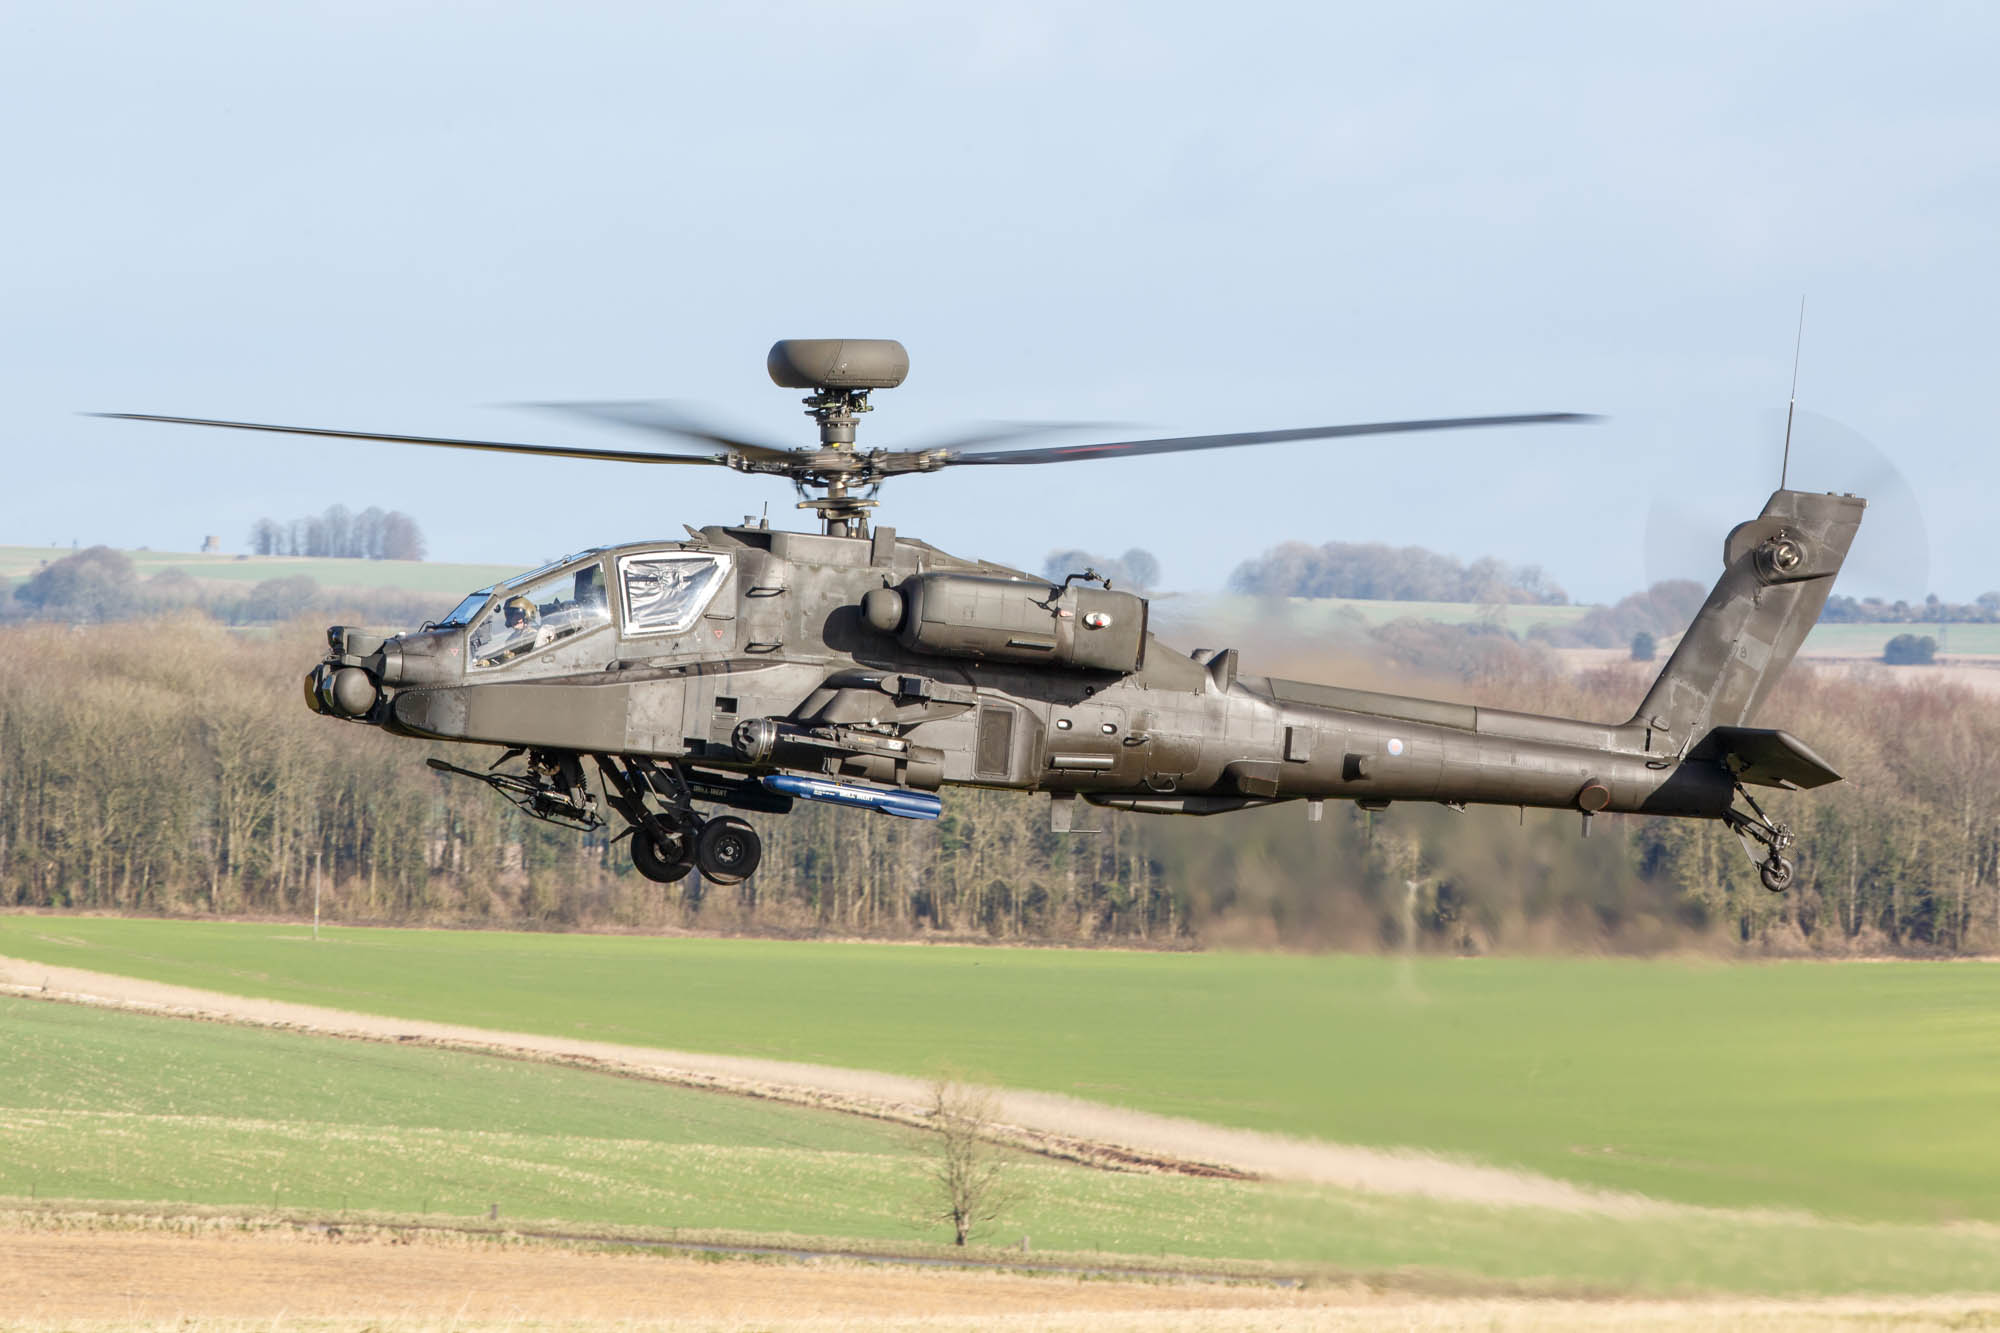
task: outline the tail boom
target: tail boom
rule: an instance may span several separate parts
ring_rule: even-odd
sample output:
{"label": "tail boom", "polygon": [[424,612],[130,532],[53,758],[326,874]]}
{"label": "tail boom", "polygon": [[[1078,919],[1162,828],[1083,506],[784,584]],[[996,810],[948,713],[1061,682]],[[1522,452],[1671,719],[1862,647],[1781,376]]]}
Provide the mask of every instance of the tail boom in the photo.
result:
{"label": "tail boom", "polygon": [[1788,733],[1748,726],[1815,623],[1858,528],[1866,501],[1850,496],[1779,490],[1758,517],[1736,527],[1725,542],[1725,571],[1629,723],[1601,724],[1281,680],[1245,682],[1277,706],[1281,759],[1230,762],[1208,789],[1252,799],[1331,798],[1365,801],[1430,800],[1733,819],[1731,805],[1745,784],[1801,789],[1838,781],[1838,773]]}

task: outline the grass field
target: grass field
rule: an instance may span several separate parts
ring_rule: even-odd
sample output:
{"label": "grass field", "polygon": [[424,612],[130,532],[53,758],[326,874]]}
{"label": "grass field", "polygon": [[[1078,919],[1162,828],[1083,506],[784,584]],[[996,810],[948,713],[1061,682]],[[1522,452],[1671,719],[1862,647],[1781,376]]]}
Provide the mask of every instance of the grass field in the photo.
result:
{"label": "grass field", "polygon": [[1802,1209],[1861,1221],[1999,1221],[2000,967],[1981,963],[1717,966],[1610,960],[1436,960],[1144,953],[340,929],[315,947],[293,927],[106,919],[0,916],[0,954],[269,998],[493,1028],[926,1075],[948,1064],[993,1082],[1229,1125],[1370,1145],[1419,1147],[1689,1204]]}
{"label": "grass field", "polygon": [[1802,649],[1805,654],[1850,657],[1879,657],[1888,641],[1902,633],[1938,640],[1940,657],[1957,654],[2000,655],[2000,624],[1967,624],[1820,624],[1811,631]]}
{"label": "grass field", "polygon": [[[0,1197],[233,1207],[241,1210],[482,1220],[492,1204],[512,1226],[621,1227],[660,1237],[721,1231],[903,1249],[944,1239],[941,1227],[923,1224],[923,1135],[854,1118],[537,1064],[77,1008],[23,998],[0,1002]],[[1016,1197],[989,1238],[1004,1245],[1027,1233],[1038,1252],[1268,1262],[1284,1269],[1499,1281],[1558,1290],[1799,1292],[2000,1290],[2000,1241],[1989,1228],[1848,1224],[1696,1213],[1612,1220],[1533,1209],[1472,1207],[1352,1194],[1320,1187],[1111,1174],[1020,1157],[1009,1166]]]}
{"label": "grass field", "polygon": [[[447,606],[456,597],[520,573],[530,565],[507,566],[398,561],[247,556],[134,550],[124,552],[133,562],[139,578],[145,579],[168,569],[178,569],[197,579],[250,584],[273,578],[307,576],[327,588],[397,589],[437,595]],[[75,553],[69,548],[0,546],[0,577],[19,581],[33,574],[43,564]]]}
{"label": "grass field", "polygon": [[1169,625],[1188,624],[1226,633],[1281,627],[1297,633],[1320,635],[1336,633],[1342,626],[1371,627],[1406,618],[1458,624],[1489,619],[1519,636],[1538,626],[1560,627],[1575,623],[1593,608],[1586,606],[1512,605],[1501,607],[1459,603],[1384,601],[1334,598],[1300,598],[1266,599],[1230,595],[1177,597],[1154,602],[1153,617]]}

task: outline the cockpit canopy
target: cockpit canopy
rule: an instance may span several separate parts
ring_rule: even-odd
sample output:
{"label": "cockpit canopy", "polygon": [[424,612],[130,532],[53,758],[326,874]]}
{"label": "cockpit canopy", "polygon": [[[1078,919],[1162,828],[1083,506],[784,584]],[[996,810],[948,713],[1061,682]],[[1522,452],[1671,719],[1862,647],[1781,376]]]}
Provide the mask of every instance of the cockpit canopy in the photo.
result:
{"label": "cockpit canopy", "polygon": [[611,622],[601,562],[594,560],[576,567],[562,567],[553,572],[535,571],[500,586],[501,598],[474,626],[468,640],[468,662],[474,669],[498,666]]}
{"label": "cockpit canopy", "polygon": [[615,565],[619,588],[619,615],[625,637],[687,633],[722,586],[729,572],[730,558],[723,553],[679,550],[640,551],[609,558],[602,548],[580,552],[466,597],[436,628],[469,626],[467,662],[474,669],[498,668],[612,623],[613,609],[607,585],[608,568]]}

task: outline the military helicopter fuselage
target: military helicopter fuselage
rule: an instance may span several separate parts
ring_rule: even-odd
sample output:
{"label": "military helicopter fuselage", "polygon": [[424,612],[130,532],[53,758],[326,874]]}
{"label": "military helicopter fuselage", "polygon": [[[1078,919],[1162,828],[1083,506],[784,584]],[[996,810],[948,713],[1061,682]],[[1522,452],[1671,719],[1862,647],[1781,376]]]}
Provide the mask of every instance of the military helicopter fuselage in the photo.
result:
{"label": "military helicopter fuselage", "polygon": [[488,783],[533,816],[588,829],[605,825],[604,805],[629,827],[634,864],[653,880],[740,881],[756,870],[761,842],[743,814],[784,814],[801,798],[916,819],[937,816],[943,788],[963,786],[1049,793],[1055,829],[1074,830],[1079,802],[1145,813],[1209,815],[1290,801],[1350,800],[1372,810],[1400,800],[1573,809],[1584,818],[1618,812],[1723,819],[1739,836],[1769,889],[1789,886],[1791,833],[1757,807],[1748,787],[1813,788],[1839,777],[1795,737],[1749,725],[1822,608],[1866,507],[1859,498],[1782,489],[1724,541],[1722,576],[1632,717],[1614,724],[1552,717],[1244,673],[1235,649],[1180,651],[1151,634],[1147,599],[1080,570],[1059,582],[948,553],[867,521],[872,489],[887,477],[963,464],[1038,463],[1343,435],[1569,420],[1570,414],[1403,422],[1003,452],[978,447],[988,436],[923,450],[855,452],[852,431],[869,389],[900,384],[908,360],[894,342],[780,342],[770,357],[774,380],[815,390],[805,403],[822,428],[820,450],[787,450],[725,437],[629,404],[591,405],[592,414],[700,440],[719,453],[645,454],[203,421],[197,424],[622,461],[722,464],[819,488],[820,533],[778,531],[763,523],[688,529],[688,538],[591,549],[466,597],[444,620],[398,635],[337,626],[305,689],[314,711],[407,736],[502,747],[502,761],[486,772],[431,759],[432,766]]}
{"label": "military helicopter fuselage", "polygon": [[[1809,540],[1818,551],[1841,550],[1860,512],[1856,500],[1783,491],[1733,538],[1735,560],[1636,717],[1622,724],[1595,723],[1245,674],[1234,650],[1182,652],[1148,632],[1148,601],[1132,592],[1072,580],[1063,585],[993,564],[961,559],[878,526],[868,537],[811,535],[756,526],[705,528],[693,539],[591,550],[468,598],[442,625],[385,640],[345,626],[329,632],[332,650],[307,681],[313,708],[410,736],[510,747],[528,753],[542,809],[589,823],[593,804],[577,759],[596,758],[610,802],[661,845],[640,864],[684,871],[676,840],[695,838],[706,821],[677,803],[676,773],[692,801],[777,813],[800,797],[919,817],[936,813],[940,787],[970,786],[1050,793],[1062,828],[1077,800],[1148,813],[1213,814],[1283,801],[1442,801],[1725,818],[1742,781],[1809,787],[1832,773],[1791,737],[1740,727],[1815,617],[1831,574],[1799,562],[1780,572],[1767,553],[1771,542]],[[726,881],[737,866],[717,864],[708,874]]]}

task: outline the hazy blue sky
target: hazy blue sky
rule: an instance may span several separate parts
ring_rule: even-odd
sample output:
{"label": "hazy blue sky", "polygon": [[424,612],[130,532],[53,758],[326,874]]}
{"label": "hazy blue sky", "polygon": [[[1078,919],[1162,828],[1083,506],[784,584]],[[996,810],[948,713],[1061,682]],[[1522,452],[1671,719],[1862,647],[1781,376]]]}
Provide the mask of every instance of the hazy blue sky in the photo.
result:
{"label": "hazy blue sky", "polygon": [[[0,5],[5,482],[0,539],[188,547],[210,532],[238,550],[255,518],[374,503],[416,515],[437,558],[529,562],[562,550],[771,510],[804,526],[784,485],[725,472],[531,461],[84,420],[77,410],[149,411],[513,439],[644,445],[644,440],[495,406],[529,399],[674,397],[709,405],[721,419],[810,442],[810,425],[762,367],[778,336],[897,336],[911,349],[912,374],[864,423],[864,439],[888,445],[975,420],[1056,417],[1132,422],[1140,435],[1426,416],[1577,409],[1608,414],[1608,424],[937,475],[889,486],[884,520],[961,552],[1036,566],[1051,547],[1154,550],[1172,587],[1206,589],[1275,540],[1384,540],[1540,565],[1582,598],[1617,597],[1643,580],[1649,511],[1684,490],[1705,578],[1727,521],[1752,514],[1773,484],[1798,297],[1809,299],[1800,400],[1895,459],[1929,533],[1930,588],[1957,599],[2000,585],[2000,458],[1990,430],[2000,210],[2000,12],[1983,5],[978,5],[57,4]],[[1843,490],[1872,484],[1857,452],[1800,441],[1794,483]],[[1916,596],[1909,557],[1846,585]]]}

